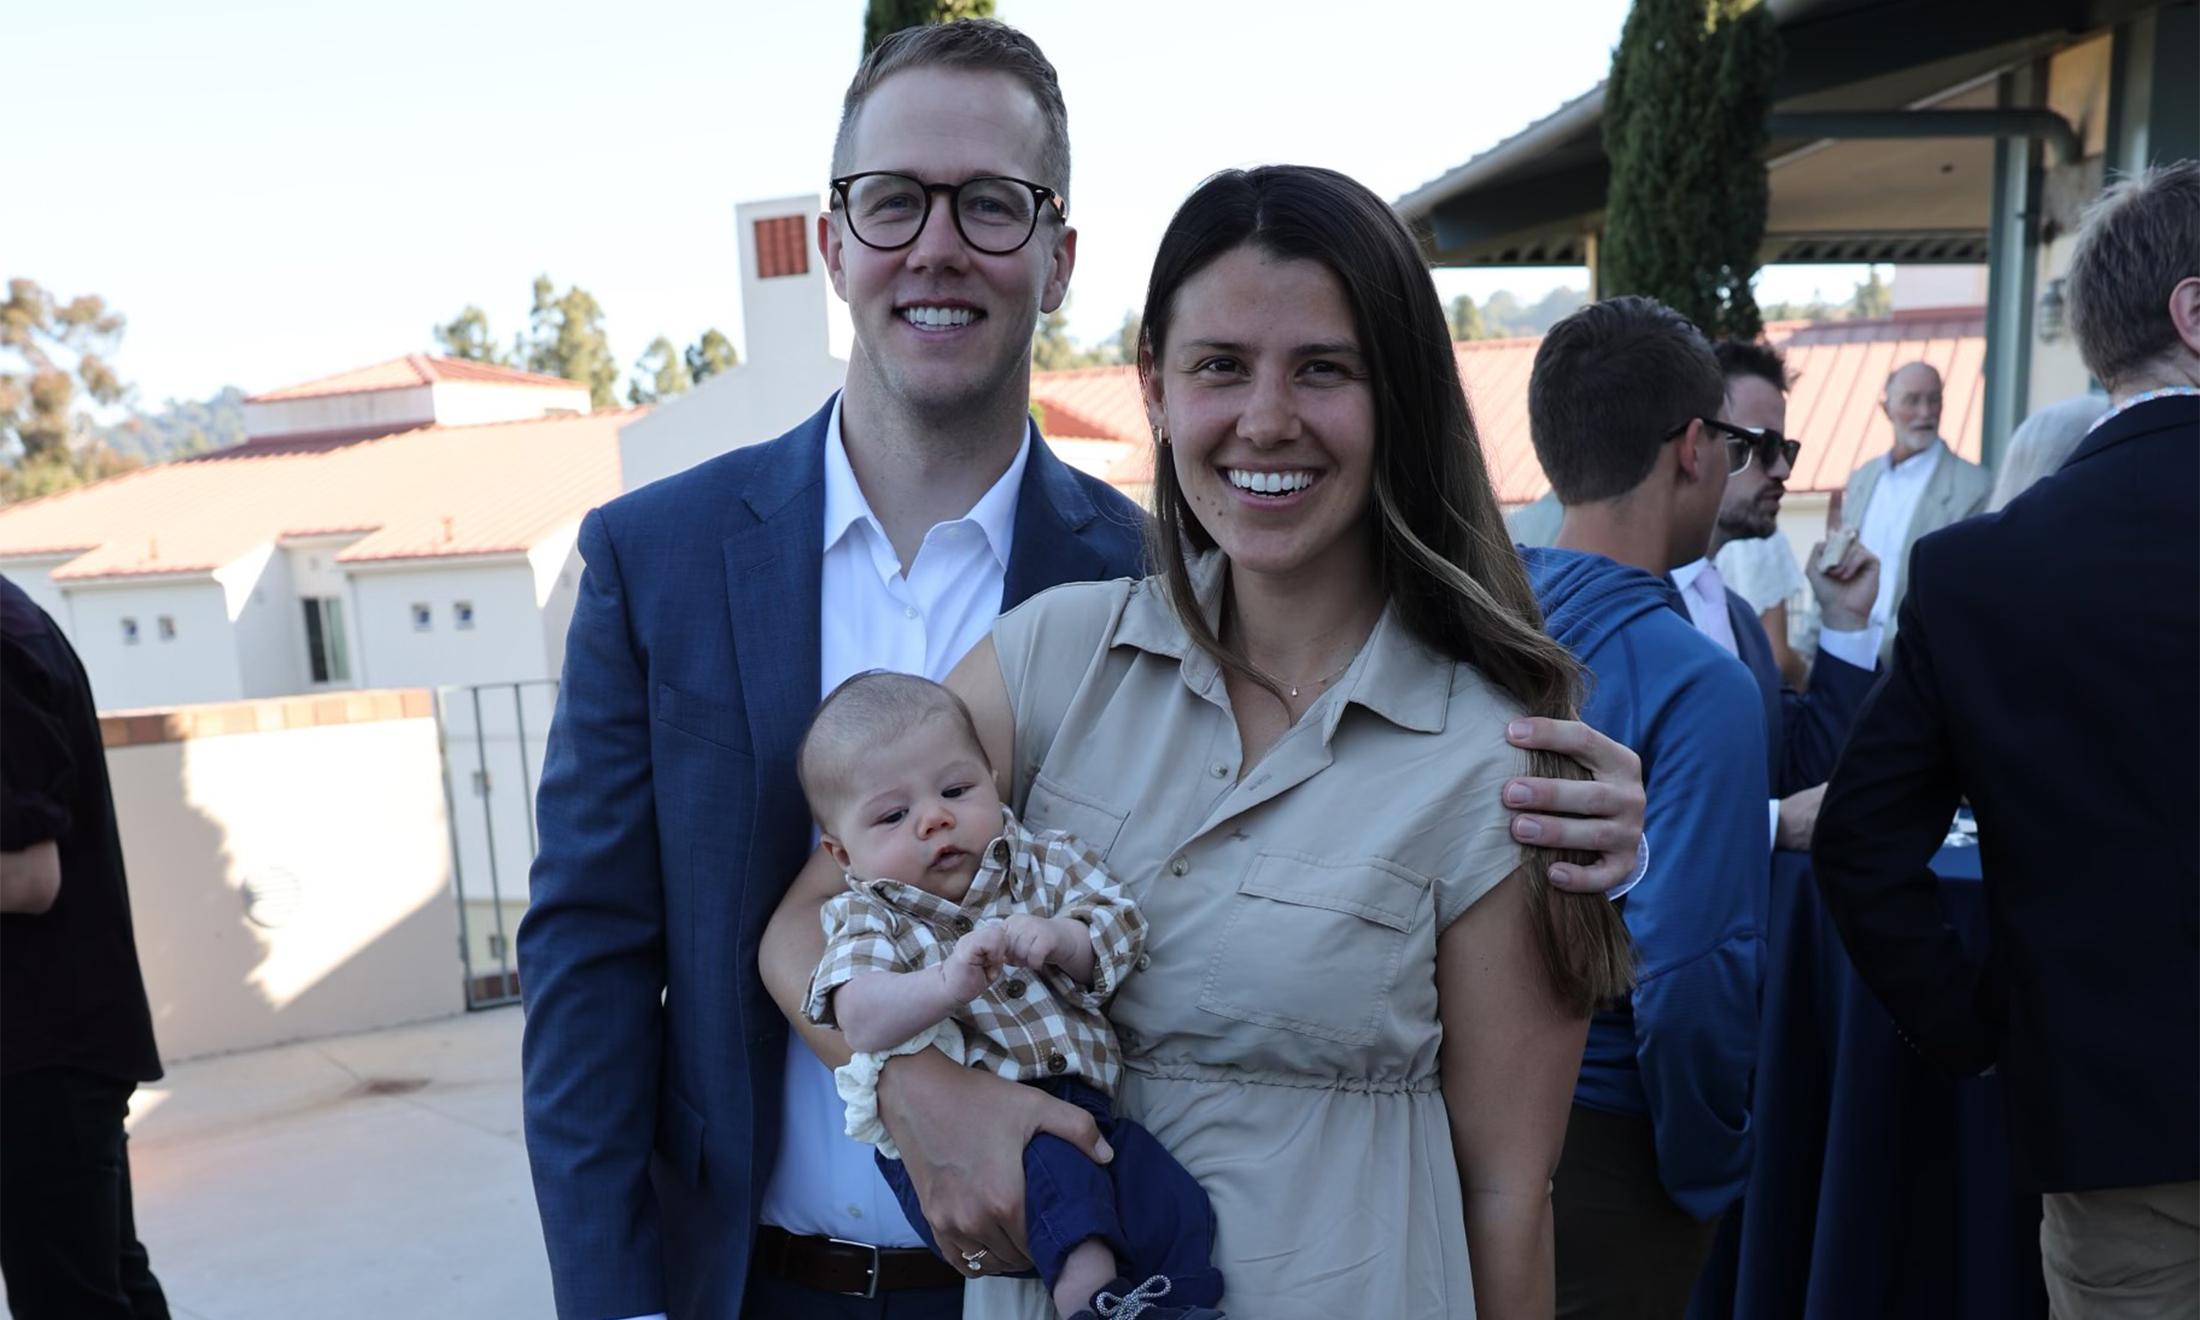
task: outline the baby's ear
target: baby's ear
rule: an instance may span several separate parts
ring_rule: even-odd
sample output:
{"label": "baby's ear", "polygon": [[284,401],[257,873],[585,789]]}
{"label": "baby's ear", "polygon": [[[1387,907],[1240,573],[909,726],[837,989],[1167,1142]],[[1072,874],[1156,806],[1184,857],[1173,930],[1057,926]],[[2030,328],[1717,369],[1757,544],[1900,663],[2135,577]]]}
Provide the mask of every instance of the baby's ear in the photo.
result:
{"label": "baby's ear", "polygon": [[850,855],[843,845],[831,835],[821,833],[820,846],[839,868],[846,872],[850,864]]}

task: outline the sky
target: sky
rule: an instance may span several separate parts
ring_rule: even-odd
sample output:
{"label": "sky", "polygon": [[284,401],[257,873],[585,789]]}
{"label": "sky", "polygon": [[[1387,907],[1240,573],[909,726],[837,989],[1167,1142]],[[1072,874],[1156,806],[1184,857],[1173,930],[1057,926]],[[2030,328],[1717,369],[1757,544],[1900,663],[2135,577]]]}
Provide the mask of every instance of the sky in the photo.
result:
{"label": "sky", "polygon": [[[39,113],[11,142],[10,201],[0,208],[0,276],[28,276],[63,298],[96,292],[129,319],[117,364],[144,408],[237,385],[256,392],[433,347],[431,327],[476,303],[504,341],[523,325],[535,275],[588,288],[602,305],[615,356],[629,367],[657,334],[687,344],[712,325],[741,342],[734,204],[823,188],[841,93],[860,55],[862,0],[670,0],[638,7],[571,2],[208,0],[39,5],[10,19],[12,100]],[[998,0],[996,15],[1029,31],[1057,66],[1069,109],[1074,160],[1070,215],[1081,236],[1068,313],[1075,338],[1109,338],[1141,296],[1148,263],[1172,209],[1208,172],[1283,160],[1339,168],[1393,199],[1524,127],[1603,78],[1626,11],[1625,0]],[[1438,272],[1444,296],[1508,288],[1528,302],[1559,284],[1586,286],[1581,269]],[[1767,271],[1759,299],[1845,298],[1863,268],[1817,267]]]}

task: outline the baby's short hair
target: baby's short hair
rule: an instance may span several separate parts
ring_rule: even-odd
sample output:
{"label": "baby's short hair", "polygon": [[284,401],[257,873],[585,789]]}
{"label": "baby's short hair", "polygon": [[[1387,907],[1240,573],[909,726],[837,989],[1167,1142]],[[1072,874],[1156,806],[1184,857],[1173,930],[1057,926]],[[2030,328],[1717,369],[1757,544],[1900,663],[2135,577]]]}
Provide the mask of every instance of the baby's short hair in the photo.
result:
{"label": "baby's short hair", "polygon": [[942,685],[920,676],[874,669],[856,675],[840,683],[822,700],[796,752],[797,776],[818,824],[830,828],[827,816],[844,805],[851,769],[864,751],[899,738],[926,721],[940,717],[959,723],[979,760],[991,769],[970,710],[960,697]]}

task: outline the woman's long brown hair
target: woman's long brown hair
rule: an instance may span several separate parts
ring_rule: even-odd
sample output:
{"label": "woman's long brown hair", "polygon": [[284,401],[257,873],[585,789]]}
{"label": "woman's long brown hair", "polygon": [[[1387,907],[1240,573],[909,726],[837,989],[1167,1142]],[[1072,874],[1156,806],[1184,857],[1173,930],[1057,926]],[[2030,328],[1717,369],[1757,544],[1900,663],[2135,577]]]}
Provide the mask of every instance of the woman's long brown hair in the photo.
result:
{"label": "woman's long brown hair", "polygon": [[[1167,340],[1175,296],[1184,283],[1224,253],[1248,245],[1279,258],[1314,260],[1337,276],[1349,299],[1376,409],[1373,528],[1379,578],[1401,622],[1438,652],[1469,664],[1535,715],[1574,718],[1581,673],[1571,654],[1542,631],[1542,615],[1498,508],[1435,288],[1408,231],[1380,198],[1343,174],[1311,167],[1275,166],[1215,174],[1177,212],[1160,243],[1144,307],[1141,373],[1150,373]],[[1634,977],[1625,927],[1605,897],[1564,895],[1548,883],[1552,851],[1528,847],[1523,866],[1534,928],[1555,995],[1579,1015],[1627,991]],[[1230,671],[1264,688],[1271,684],[1209,626],[1195,596],[1187,559],[1216,545],[1186,500],[1166,449],[1155,455],[1153,560],[1165,575],[1175,609],[1193,641]],[[1586,779],[1586,771],[1569,758],[1534,751],[1530,771],[1540,777]]]}

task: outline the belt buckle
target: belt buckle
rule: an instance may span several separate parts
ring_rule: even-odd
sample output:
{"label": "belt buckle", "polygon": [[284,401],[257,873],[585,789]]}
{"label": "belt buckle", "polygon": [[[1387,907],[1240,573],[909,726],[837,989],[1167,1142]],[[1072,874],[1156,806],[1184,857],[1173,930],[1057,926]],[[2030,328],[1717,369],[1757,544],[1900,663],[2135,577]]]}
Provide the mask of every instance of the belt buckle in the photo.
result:
{"label": "belt buckle", "polygon": [[827,1241],[834,1245],[854,1247],[869,1253],[870,1259],[867,1269],[868,1281],[864,1290],[844,1290],[839,1294],[875,1300],[879,1288],[881,1273],[881,1248],[874,1244],[829,1237]]}

